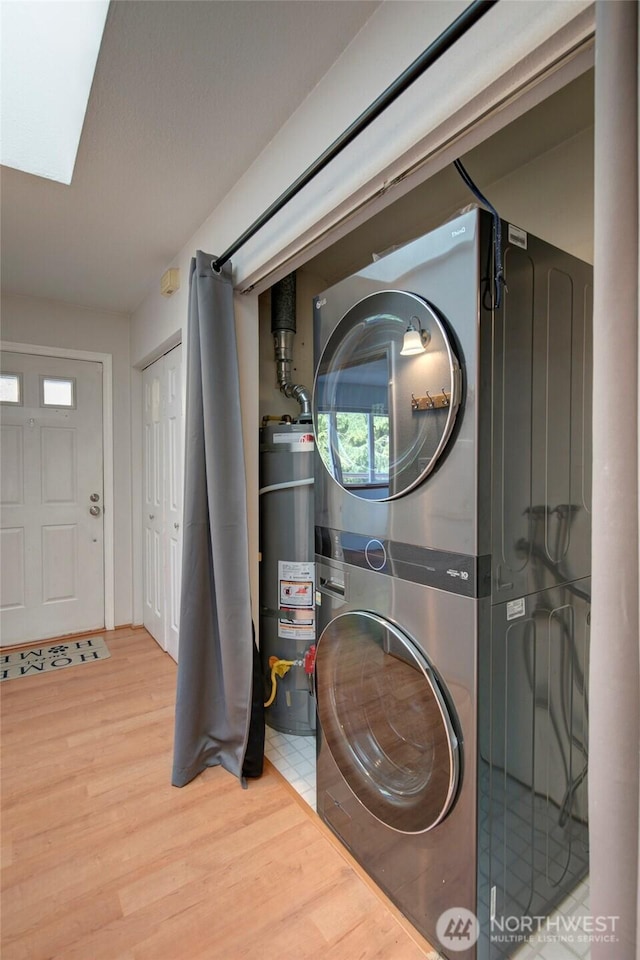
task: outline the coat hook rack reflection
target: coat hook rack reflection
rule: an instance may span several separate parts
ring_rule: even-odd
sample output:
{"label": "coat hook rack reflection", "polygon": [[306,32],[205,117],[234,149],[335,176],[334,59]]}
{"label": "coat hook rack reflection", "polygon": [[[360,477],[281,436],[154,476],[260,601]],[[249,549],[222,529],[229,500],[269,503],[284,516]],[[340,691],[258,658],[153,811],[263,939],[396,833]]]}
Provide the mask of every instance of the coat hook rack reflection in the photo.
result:
{"label": "coat hook rack reflection", "polygon": [[446,392],[443,388],[441,393],[431,396],[427,390],[424,396],[419,396],[411,395],[411,406],[413,411],[420,411],[442,409],[450,406],[451,394]]}

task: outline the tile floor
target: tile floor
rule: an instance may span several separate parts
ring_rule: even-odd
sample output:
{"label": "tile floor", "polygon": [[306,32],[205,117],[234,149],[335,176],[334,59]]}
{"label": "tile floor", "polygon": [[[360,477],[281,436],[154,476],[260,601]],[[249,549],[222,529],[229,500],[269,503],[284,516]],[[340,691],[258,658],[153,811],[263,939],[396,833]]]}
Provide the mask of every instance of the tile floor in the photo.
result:
{"label": "tile floor", "polygon": [[[548,919],[546,929],[535,935],[515,954],[514,960],[588,960],[590,953],[589,943],[579,941],[580,932],[562,934],[563,926],[558,924],[557,918],[561,915],[565,917],[578,917],[589,915],[589,887],[587,879],[577,887],[563,903],[557,912]],[[312,808],[316,810],[315,775],[315,738],[311,736],[306,737],[281,733],[266,726],[265,754],[270,761]],[[565,939],[557,939],[557,929]]]}
{"label": "tile floor", "polygon": [[266,726],[265,755],[277,770],[281,773],[312,808],[316,810],[316,742],[314,736],[301,736],[282,733]]}

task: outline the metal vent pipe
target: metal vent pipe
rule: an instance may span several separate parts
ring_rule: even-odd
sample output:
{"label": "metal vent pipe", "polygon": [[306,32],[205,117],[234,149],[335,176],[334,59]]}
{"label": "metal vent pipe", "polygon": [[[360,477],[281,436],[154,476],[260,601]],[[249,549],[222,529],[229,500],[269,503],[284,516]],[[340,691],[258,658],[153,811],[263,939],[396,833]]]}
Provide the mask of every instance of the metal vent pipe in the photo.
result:
{"label": "metal vent pipe", "polygon": [[271,293],[271,328],[274,339],[274,346],[277,369],[277,382],[282,393],[287,397],[296,400],[300,406],[299,422],[312,422],[310,393],[305,386],[292,383],[292,370],[293,342],[296,330],[296,275],[292,272],[273,286]]}

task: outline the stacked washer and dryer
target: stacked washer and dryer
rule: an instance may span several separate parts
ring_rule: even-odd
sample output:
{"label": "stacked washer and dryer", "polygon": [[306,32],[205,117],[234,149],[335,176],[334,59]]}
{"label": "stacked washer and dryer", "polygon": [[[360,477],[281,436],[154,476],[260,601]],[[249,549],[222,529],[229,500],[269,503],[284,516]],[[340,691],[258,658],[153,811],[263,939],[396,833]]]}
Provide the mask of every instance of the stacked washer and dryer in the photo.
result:
{"label": "stacked washer and dryer", "polygon": [[[512,226],[503,224],[506,287],[499,308],[493,304],[493,219],[475,208],[328,289],[314,300],[316,368],[313,409],[317,448],[315,525],[318,646],[316,665],[318,716],[317,804],[319,815],[420,932],[444,954],[469,960],[509,956],[531,929],[526,919],[546,915],[587,873],[587,715],[590,570],[591,266]],[[480,922],[469,925],[467,910]]]}

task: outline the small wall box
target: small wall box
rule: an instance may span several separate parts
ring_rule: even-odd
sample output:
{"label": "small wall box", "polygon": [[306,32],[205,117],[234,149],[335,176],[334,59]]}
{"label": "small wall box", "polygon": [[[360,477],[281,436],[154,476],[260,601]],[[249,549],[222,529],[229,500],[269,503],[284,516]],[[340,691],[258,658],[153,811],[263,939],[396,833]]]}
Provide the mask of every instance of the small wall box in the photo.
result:
{"label": "small wall box", "polygon": [[160,289],[161,295],[168,297],[172,296],[180,287],[180,272],[179,268],[170,268],[162,275]]}

